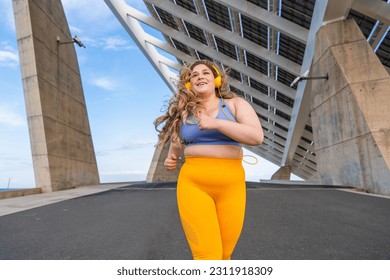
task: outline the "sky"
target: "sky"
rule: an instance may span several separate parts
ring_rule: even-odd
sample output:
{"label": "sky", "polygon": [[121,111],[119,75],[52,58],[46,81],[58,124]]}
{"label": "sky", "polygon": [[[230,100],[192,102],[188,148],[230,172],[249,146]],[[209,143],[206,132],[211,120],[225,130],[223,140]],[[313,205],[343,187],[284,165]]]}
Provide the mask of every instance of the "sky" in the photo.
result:
{"label": "sky", "polygon": [[[145,180],[157,141],[157,134],[153,125],[154,119],[163,113],[164,104],[170,97],[172,93],[124,29],[103,0],[62,0],[63,5],[72,36],[77,35],[87,48],[75,47],[77,53],[88,114],[101,183],[140,181]],[[11,0],[0,0],[0,189],[15,188],[35,188],[35,183],[30,143],[16,37],[13,11]],[[244,154],[254,156],[259,160],[255,166],[243,162],[246,173],[246,180],[251,181],[268,180],[279,167],[244,149]],[[128,4],[144,13],[148,13],[142,0],[126,0]],[[291,179],[300,180],[294,174]],[[247,160],[253,162],[252,158]]]}

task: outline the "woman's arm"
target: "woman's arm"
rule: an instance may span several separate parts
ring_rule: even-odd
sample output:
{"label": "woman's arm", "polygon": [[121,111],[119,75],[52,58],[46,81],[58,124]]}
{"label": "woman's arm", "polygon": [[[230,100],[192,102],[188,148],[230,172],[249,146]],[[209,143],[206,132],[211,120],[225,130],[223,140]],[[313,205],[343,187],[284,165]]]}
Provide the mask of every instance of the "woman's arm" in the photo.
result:
{"label": "woman's arm", "polygon": [[243,98],[235,97],[233,103],[235,110],[235,115],[237,119],[237,122],[230,121],[213,118],[204,114],[198,115],[198,124],[200,129],[215,129],[228,136],[234,140],[243,144],[254,146],[259,145],[262,143],[264,136],[262,128],[258,117],[251,105],[245,100]]}

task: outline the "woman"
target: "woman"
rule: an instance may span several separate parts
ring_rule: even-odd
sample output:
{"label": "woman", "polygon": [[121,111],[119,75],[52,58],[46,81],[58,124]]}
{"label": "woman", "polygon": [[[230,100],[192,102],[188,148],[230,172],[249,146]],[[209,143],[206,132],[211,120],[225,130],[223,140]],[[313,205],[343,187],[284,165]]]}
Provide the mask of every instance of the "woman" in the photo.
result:
{"label": "woman", "polygon": [[[166,114],[156,119],[154,124],[159,132],[160,145],[171,142],[169,152],[164,164],[167,170],[172,171],[177,168],[177,160],[184,153],[185,161],[180,171],[177,184],[177,196],[179,212],[183,228],[194,259],[230,259],[241,232],[244,220],[246,196],[245,174],[242,165],[243,152],[241,144],[256,146],[263,142],[263,132],[258,117],[249,103],[228,90],[227,77],[225,73],[221,73],[211,61],[201,60],[195,62],[181,70],[178,91],[171,99]],[[164,122],[163,128],[159,131],[158,126]]]}

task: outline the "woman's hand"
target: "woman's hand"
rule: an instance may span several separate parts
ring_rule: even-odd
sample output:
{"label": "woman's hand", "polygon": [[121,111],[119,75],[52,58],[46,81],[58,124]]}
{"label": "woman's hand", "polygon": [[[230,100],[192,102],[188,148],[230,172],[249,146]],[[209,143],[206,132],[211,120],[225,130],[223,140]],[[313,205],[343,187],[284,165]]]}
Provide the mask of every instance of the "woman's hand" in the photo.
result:
{"label": "woman's hand", "polygon": [[181,159],[181,155],[183,154],[183,147],[179,141],[180,140],[175,140],[177,141],[172,141],[169,148],[168,155],[164,162],[164,167],[165,167],[167,171],[174,171],[178,166],[178,158]]}
{"label": "woman's hand", "polygon": [[169,171],[174,171],[177,167],[177,156],[174,154],[169,154],[167,158],[165,159],[164,163],[164,167]]}
{"label": "woman's hand", "polygon": [[206,114],[202,114],[200,111],[197,116],[198,122],[198,126],[200,130],[209,130],[216,129],[217,126],[216,123],[218,120],[218,119],[211,117]]}

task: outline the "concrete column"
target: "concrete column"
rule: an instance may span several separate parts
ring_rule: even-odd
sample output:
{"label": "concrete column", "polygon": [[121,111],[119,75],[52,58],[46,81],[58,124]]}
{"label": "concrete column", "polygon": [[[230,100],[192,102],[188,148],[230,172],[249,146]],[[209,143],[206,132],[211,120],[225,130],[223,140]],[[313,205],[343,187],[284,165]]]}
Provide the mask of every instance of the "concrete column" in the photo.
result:
{"label": "concrete column", "polygon": [[291,166],[282,166],[272,175],[271,180],[290,180],[291,172]]}
{"label": "concrete column", "polygon": [[178,175],[181,167],[183,163],[183,159],[177,161],[179,165],[176,171],[171,172],[167,171],[164,167],[164,162],[168,154],[169,150],[169,144],[162,146],[157,146],[146,178],[146,182],[173,182],[177,181]]}
{"label": "concrete column", "polygon": [[340,21],[328,24],[322,27],[317,34],[316,43],[316,50],[311,71],[311,76],[321,76],[329,73],[329,80],[313,80],[312,85],[312,94],[311,117],[313,128],[314,145],[316,150],[317,168],[321,183],[347,185],[363,189],[368,192],[382,194],[390,194],[390,93],[390,79],[389,75],[360,30],[355,21],[351,19],[346,21]]}
{"label": "concrete column", "polygon": [[57,36],[63,42],[72,41],[69,29],[62,5],[60,0],[13,0],[16,29],[27,114],[35,175],[36,187],[41,188],[43,192],[48,192],[62,190],[84,185],[99,184],[99,178],[88,118],[77,59],[73,43],[65,44],[57,44]]}

